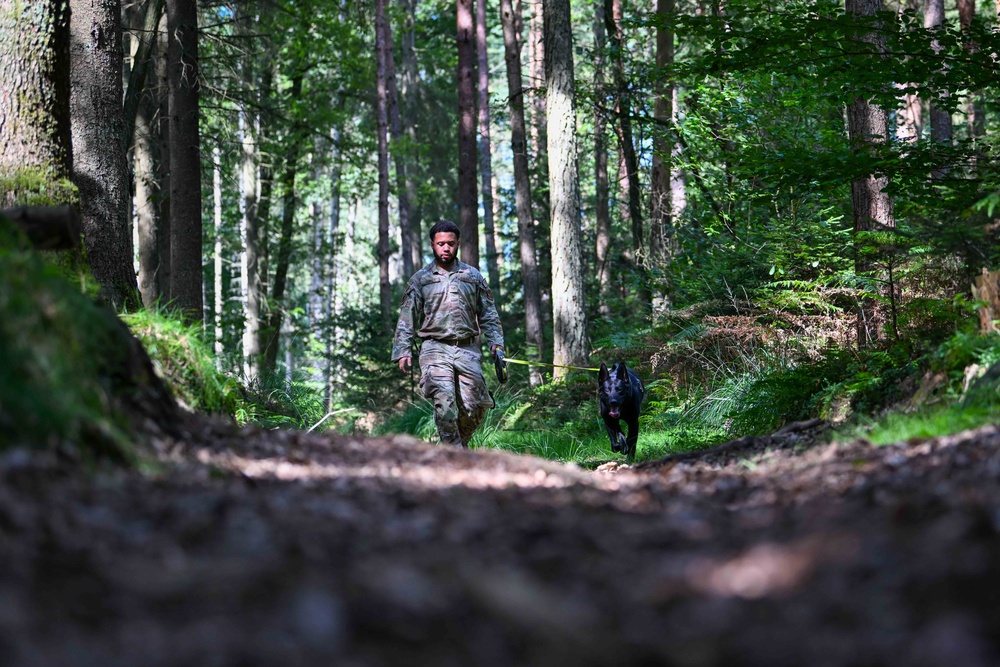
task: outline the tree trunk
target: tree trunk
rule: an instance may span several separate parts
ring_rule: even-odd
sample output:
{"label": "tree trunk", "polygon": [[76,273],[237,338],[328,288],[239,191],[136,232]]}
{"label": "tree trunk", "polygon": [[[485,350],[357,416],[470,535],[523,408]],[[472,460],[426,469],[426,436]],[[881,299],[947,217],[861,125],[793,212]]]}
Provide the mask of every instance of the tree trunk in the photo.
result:
{"label": "tree trunk", "polygon": [[[257,338],[258,360],[258,367],[263,374],[263,356],[270,334],[267,326],[268,310],[267,294],[274,281],[270,280],[269,259],[270,221],[275,179],[273,166],[262,160],[259,170],[259,186],[260,192],[257,208],[257,262],[260,285],[258,334]],[[267,65],[262,78],[261,99],[268,99],[271,94],[271,86],[273,82],[273,69]],[[264,114],[259,118],[260,128],[257,135],[258,151],[262,151],[261,147],[268,145],[265,133],[266,120]]]}
{"label": "tree trunk", "polygon": [[217,145],[212,150],[213,176],[213,228],[214,234],[213,261],[213,302],[214,348],[216,367],[222,370],[223,338],[223,242],[223,220],[221,151]]}
{"label": "tree trunk", "polygon": [[201,171],[199,145],[199,95],[197,43],[197,5],[195,0],[168,0],[166,4],[169,33],[168,72],[170,116],[171,260],[171,298],[187,320],[194,322],[203,322],[202,283],[202,222]]}
{"label": "tree trunk", "polygon": [[460,241],[460,259],[468,264],[479,267],[478,207],[476,153],[476,85],[475,78],[476,48],[472,0],[457,0],[457,34],[458,62],[457,75],[459,124],[458,129],[458,194]]}
{"label": "tree trunk", "polygon": [[124,137],[123,96],[123,48],[120,0],[71,0],[71,112],[74,165],[73,180],[79,191],[84,240],[90,266],[104,296],[115,309],[136,310],[140,304],[137,282],[133,266],[133,242],[130,227],[130,178],[127,156],[128,138]]}
{"label": "tree trunk", "polygon": [[[160,174],[165,170],[161,164],[160,147],[160,123],[165,122],[158,113],[160,83],[155,69],[158,59],[158,28],[163,16],[163,0],[157,1],[129,12],[132,34],[132,55],[124,104],[125,128],[124,138],[132,138],[134,182],[134,226],[138,269],[137,284],[143,306],[149,309],[156,308],[161,301],[160,284],[160,255],[161,205],[167,194],[160,191]],[[127,128],[132,117],[132,131]]]}
{"label": "tree trunk", "polygon": [[334,128],[332,135],[330,186],[330,207],[328,239],[329,243],[329,267],[326,278],[325,322],[326,364],[325,398],[328,411],[333,409],[333,390],[336,368],[334,361],[334,347],[336,331],[332,323],[337,309],[338,264],[341,245],[341,235],[339,229],[341,210],[341,136],[339,128]]}
{"label": "tree trunk", "polygon": [[531,155],[534,155],[533,170],[534,181],[532,189],[533,217],[537,224],[535,236],[537,247],[539,282],[543,306],[542,315],[547,324],[551,324],[551,310],[552,273],[549,223],[550,219],[549,180],[549,163],[546,132],[547,123],[545,81],[544,1],[540,0],[528,0],[531,7],[528,30],[528,59],[529,69],[528,98],[531,111],[530,126]]}
{"label": "tree trunk", "polygon": [[390,21],[386,19],[383,23],[385,33],[383,41],[385,56],[388,107],[392,145],[392,155],[396,176],[401,255],[404,275],[408,277],[415,271],[412,252],[412,235],[409,193],[407,187],[407,170],[405,152],[402,145],[403,135],[393,51],[393,35]]}
{"label": "tree trunk", "polygon": [[0,2],[0,142],[0,208],[38,202],[36,188],[22,184],[26,175],[30,181],[44,182],[45,195],[51,199],[46,204],[78,204],[69,181],[72,171],[70,108],[70,10],[68,0],[26,0],[18,3]]}
{"label": "tree trunk", "polygon": [[[900,95],[901,104],[897,112],[896,138],[902,143],[915,143],[920,139],[923,122],[923,115],[922,102],[919,95],[914,92],[905,92]],[[905,4],[900,7],[900,11],[918,11],[918,0],[906,0]],[[905,89],[914,87],[914,83],[898,83],[896,88]]]}
{"label": "tree trunk", "polygon": [[[325,241],[327,229],[327,219],[321,198],[313,199],[310,218],[312,232],[310,246],[310,282],[307,303],[307,329],[315,340],[323,341],[325,329],[324,321],[325,303],[329,301],[324,292],[326,275],[330,259],[329,248]],[[305,351],[308,359],[306,366],[311,369],[312,380],[325,382],[326,374],[322,370],[322,359],[318,357],[319,349],[308,344]],[[320,183],[324,175],[318,166],[314,169],[313,182]]]}
{"label": "tree trunk", "polygon": [[595,42],[594,87],[596,101],[594,115],[595,221],[595,251],[598,286],[600,296],[598,311],[601,316],[606,318],[611,315],[611,301],[613,297],[612,272],[610,264],[611,234],[611,220],[609,200],[608,153],[606,130],[607,125],[604,102],[607,93],[604,70],[605,64],[605,51],[607,44],[603,0],[595,5],[594,38]]}
{"label": "tree trunk", "polygon": [[156,36],[156,58],[154,68],[157,82],[156,91],[156,98],[158,106],[157,135],[159,159],[157,176],[158,180],[159,200],[158,212],[160,221],[158,239],[159,270],[157,276],[161,303],[165,305],[171,302],[171,232],[170,199],[171,188],[170,177],[170,128],[168,66],[168,49],[169,37],[166,12],[161,17]]}
{"label": "tree trunk", "polygon": [[[282,178],[282,219],[275,262],[274,279],[268,300],[270,311],[263,335],[261,373],[267,375],[275,374],[285,309],[285,294],[291,259],[295,215],[298,202],[295,183],[301,147],[300,128],[292,127]],[[292,78],[290,95],[293,105],[301,99],[303,78],[303,74],[297,74]]]}
{"label": "tree trunk", "polygon": [[[419,78],[415,44],[415,10],[416,0],[400,0],[405,10],[405,28],[401,38],[403,69],[400,104],[402,108],[403,133],[409,140],[409,157],[415,162],[415,149],[417,142],[415,111]],[[413,170],[407,170],[405,187],[410,208],[411,245],[410,250],[413,267],[420,267],[423,263],[423,235],[421,231],[421,211],[416,184],[413,177]]]}
{"label": "tree trunk", "polygon": [[[650,266],[662,275],[653,300],[653,313],[661,316],[670,305],[671,291],[667,276],[674,252],[672,239],[675,222],[673,217],[672,188],[672,159],[674,150],[673,121],[675,115],[673,104],[675,83],[667,81],[662,74],[654,83],[654,118],[657,122],[653,140],[649,237],[649,254]],[[662,72],[674,62],[674,34],[672,30],[658,25],[656,35],[656,68]],[[656,0],[656,15],[662,20],[669,20],[674,12],[674,0]]]}
{"label": "tree trunk", "polygon": [[[855,238],[855,272],[860,275],[868,274],[876,268],[876,263],[859,237],[862,233],[893,228],[895,224],[893,202],[886,190],[890,182],[886,176],[874,173],[854,180],[851,184],[853,219]],[[887,142],[889,132],[888,117],[886,111],[860,96],[850,102],[847,108],[848,128],[852,151],[856,153],[869,152],[873,146]],[[859,348],[866,345],[878,337],[879,322],[876,317],[874,298],[862,298],[858,306],[857,332]],[[882,9],[881,0],[845,0],[847,13],[859,16],[873,16]],[[876,54],[884,53],[884,40],[873,30],[854,36],[855,40],[863,43]]]}
{"label": "tree trunk", "polygon": [[[259,254],[259,242],[257,213],[258,165],[257,145],[253,130],[254,122],[249,104],[244,103],[239,115],[241,152],[240,184],[241,236],[242,245],[241,262],[241,291],[243,295],[244,327],[242,340],[243,370],[246,379],[259,375],[260,338],[259,340],[261,287],[258,258]],[[247,81],[247,70],[244,68],[244,76]]]}
{"label": "tree trunk", "polygon": [[[547,161],[546,120],[545,69],[545,56],[543,0],[529,0],[532,10],[529,19],[529,92],[530,106],[532,110],[531,139],[535,162],[539,171],[538,179],[547,183]],[[536,190],[544,190],[544,186]]]}
{"label": "tree trunk", "polygon": [[494,226],[490,126],[489,101],[489,72],[486,33],[486,0],[477,0],[476,45],[478,61],[478,102],[479,150],[482,202],[484,214],[484,231],[486,246],[486,262],[490,284],[500,300],[501,288],[499,275],[497,247]]}
{"label": "tree trunk", "polygon": [[[613,55],[612,66],[616,115],[618,120],[618,140],[625,171],[625,185],[627,189],[627,216],[631,227],[634,258],[637,270],[642,266],[645,249],[638,164],[634,142],[631,119],[632,107],[624,70],[624,47],[621,23],[622,19],[621,0],[605,0],[604,8],[606,25]],[[649,299],[647,290],[643,287],[640,291],[640,301],[644,309]]]}
{"label": "tree trunk", "polygon": [[[551,0],[545,3],[544,13],[546,56],[546,99],[552,246],[554,365],[584,365],[588,359],[586,304],[584,297],[580,232],[580,210],[577,155],[575,95],[572,37],[569,0]],[[557,367],[554,374],[556,378],[565,376],[568,369]]]}
{"label": "tree trunk", "polygon": [[384,42],[386,36],[385,23],[385,0],[376,0],[377,113],[378,205],[378,258],[380,278],[380,299],[382,330],[386,335],[391,334],[393,325],[392,300],[389,273],[389,257],[390,253],[389,240],[388,183],[388,99],[386,49]]}
{"label": "tree trunk", "polygon": [[135,179],[135,202],[139,265],[138,286],[144,306],[148,309],[154,308],[160,298],[158,277],[160,260],[159,251],[160,208],[159,203],[161,196],[158,186],[159,159],[156,140],[158,119],[155,113],[155,98],[152,91],[143,91],[137,110],[133,150]]}
{"label": "tree trunk", "polygon": [[152,60],[156,47],[157,27],[163,15],[164,0],[152,0],[141,7],[134,3],[129,13],[133,35],[132,64],[127,76],[127,81],[124,93],[123,109],[124,125],[123,135],[127,141],[134,136],[137,113],[147,90],[147,83],[151,78]]}
{"label": "tree trunk", "polygon": [[[976,144],[985,134],[985,111],[983,107],[983,99],[982,92],[977,90],[969,92],[966,103],[967,126],[969,136]],[[960,23],[963,32],[966,36],[965,41],[965,49],[972,54],[978,52],[978,46],[969,36],[976,13],[976,5],[975,0],[957,0],[957,5]],[[977,161],[983,157],[977,154]]]}
{"label": "tree trunk", "polygon": [[[525,114],[525,93],[521,71],[520,44],[517,27],[517,15],[513,10],[510,0],[500,0],[501,16],[503,29],[508,87],[508,92],[515,187],[515,203],[518,221],[521,274],[524,292],[527,357],[540,362],[544,344],[541,299],[535,243],[535,233],[533,221]],[[531,386],[539,386],[544,379],[539,367],[532,366],[528,368]]]}
{"label": "tree trunk", "polygon": [[[942,102],[931,100],[930,105],[930,117],[931,139],[937,143],[950,146],[953,138],[953,125],[951,115]],[[944,19],[944,0],[927,0],[925,7],[924,24],[925,28],[936,31],[943,27]],[[932,175],[935,179],[943,177],[947,172],[946,167],[933,170]],[[938,54],[941,50],[939,40],[935,39],[932,42],[932,49]],[[939,95],[946,100],[949,96],[949,91],[942,91]]]}

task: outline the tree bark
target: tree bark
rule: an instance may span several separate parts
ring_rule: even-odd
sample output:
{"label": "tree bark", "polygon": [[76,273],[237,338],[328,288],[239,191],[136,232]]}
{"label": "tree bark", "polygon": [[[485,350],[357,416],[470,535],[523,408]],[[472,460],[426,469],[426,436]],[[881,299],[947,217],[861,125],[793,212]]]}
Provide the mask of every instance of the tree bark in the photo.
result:
{"label": "tree bark", "polygon": [[157,275],[161,304],[166,305],[171,302],[171,231],[170,198],[171,189],[170,178],[170,128],[168,66],[169,35],[166,12],[161,17],[156,36],[156,58],[154,66],[157,81],[156,96],[158,108],[157,119],[157,137],[159,157],[157,176],[160,197],[158,203],[159,225],[158,244],[159,266]]}
{"label": "tree bark", "polygon": [[[310,253],[309,259],[310,267],[309,273],[310,281],[307,302],[307,329],[315,339],[324,340],[325,326],[324,318],[325,304],[328,300],[324,292],[326,282],[325,278],[330,260],[329,247],[325,241],[328,223],[322,200],[318,198],[312,201],[310,218],[311,228]],[[318,357],[319,349],[308,344],[305,351],[308,359],[306,366],[312,369],[311,374],[314,380],[325,382],[326,374],[322,369],[322,359]],[[317,164],[313,174],[313,182],[320,183],[325,175]]]}
{"label": "tree bark", "polygon": [[223,224],[222,179],[221,152],[218,146],[214,146],[212,153],[213,175],[213,230],[214,234],[213,255],[213,307],[212,312],[214,349],[216,366],[221,370],[222,366],[223,344],[223,308],[224,304],[223,293]]}
{"label": "tree bark", "polygon": [[[282,186],[282,219],[275,262],[274,278],[268,300],[270,311],[262,337],[262,352],[261,373],[267,375],[275,374],[285,310],[285,295],[292,254],[292,238],[294,230],[294,223],[298,200],[296,189],[296,178],[301,147],[300,128],[293,127],[290,134],[281,182]],[[303,75],[299,73],[292,77],[290,95],[293,102],[299,102],[302,94]]]}
{"label": "tree bark", "polygon": [[407,186],[408,179],[405,152],[403,148],[403,135],[393,51],[394,46],[392,29],[390,20],[385,20],[383,24],[385,32],[383,43],[385,54],[387,97],[392,147],[392,160],[395,165],[401,253],[404,275],[408,277],[415,271],[412,252],[412,235],[409,192]]}
{"label": "tree bark", "polygon": [[192,322],[203,322],[202,225],[201,169],[199,145],[199,94],[197,40],[197,0],[168,0],[166,6],[169,32],[168,71],[170,118],[170,171],[171,298],[185,318]]}
{"label": "tree bark", "polygon": [[79,191],[84,240],[89,264],[106,300],[116,309],[136,310],[140,304],[137,282],[133,266],[133,241],[130,226],[131,193],[127,154],[128,138],[124,135],[125,127],[122,104],[123,94],[123,47],[120,0],[71,0],[71,118],[74,164],[73,180]]}
{"label": "tree bark", "polygon": [[[244,103],[239,115],[241,152],[240,184],[241,234],[242,247],[241,258],[241,291],[243,295],[244,327],[242,340],[243,370],[245,378],[256,377],[259,373],[260,339],[259,341],[261,286],[259,269],[258,201],[257,197],[258,181],[258,159],[256,138],[254,134],[254,117],[249,104]],[[248,65],[244,64],[244,82],[248,81]]]}
{"label": "tree bark", "polygon": [[[70,9],[68,0],[26,0],[18,3],[0,2],[0,140],[0,207],[10,207],[35,202],[42,187],[50,198],[49,204],[78,204],[69,182],[72,171],[70,104]],[[39,186],[24,185],[23,175],[27,175]]]}
{"label": "tree bark", "polygon": [[135,131],[134,124],[145,94],[152,67],[152,60],[156,47],[157,27],[163,15],[164,0],[153,0],[139,7],[133,4],[133,11],[129,12],[132,17],[133,32],[139,36],[132,55],[132,65],[128,73],[123,105],[124,130],[123,134],[127,140],[132,137]]}
{"label": "tree bark", "polygon": [[607,122],[604,103],[607,93],[605,77],[605,53],[607,42],[604,12],[604,1],[600,0],[595,7],[594,35],[595,45],[594,87],[596,101],[594,115],[595,238],[595,252],[598,287],[600,296],[598,311],[601,316],[606,318],[611,315],[611,301],[613,297],[612,273],[610,263],[611,235],[611,225],[608,166]]}
{"label": "tree bark", "polygon": [[[966,111],[968,134],[977,143],[985,134],[985,114],[982,91],[977,90],[969,92],[966,103]],[[976,0],[957,0],[957,5],[960,23],[963,33],[966,34],[965,45],[966,50],[970,53],[978,53],[978,46],[969,36],[976,13]],[[985,156],[977,155],[977,161]]]}
{"label": "tree bark", "polygon": [[[512,8],[511,0],[500,0],[501,16],[504,39],[510,115],[511,137],[515,186],[515,204],[518,221],[522,284],[524,288],[526,352],[529,359],[540,361],[544,348],[542,310],[535,242],[535,232],[533,220],[525,113],[525,94],[521,69],[520,42],[517,26],[517,15]],[[539,386],[543,381],[541,370],[535,365],[528,368],[530,386]]]}
{"label": "tree bark", "polygon": [[500,300],[501,288],[498,264],[498,257],[494,226],[490,126],[489,99],[489,72],[486,33],[486,0],[476,0],[477,17],[476,26],[476,46],[478,61],[478,103],[479,149],[482,203],[484,214],[484,231],[486,247],[486,262],[490,284]]}
{"label": "tree bark", "polygon": [[[851,185],[853,220],[855,239],[855,272],[860,275],[869,274],[877,265],[858,237],[861,233],[893,228],[895,224],[893,200],[886,191],[890,181],[884,174],[872,173],[852,181]],[[875,145],[886,143],[889,133],[888,115],[885,110],[860,96],[853,99],[847,106],[848,129],[852,152],[859,153],[870,152]],[[863,347],[878,337],[879,323],[876,318],[874,298],[861,298],[858,307],[857,330],[859,348]],[[882,9],[881,0],[846,0],[845,6],[848,13],[857,16],[873,16]],[[876,31],[867,31],[855,36],[855,40],[862,43],[876,55],[884,53],[884,41]]]}
{"label": "tree bark", "polygon": [[[944,145],[951,145],[953,137],[953,125],[951,115],[941,102],[930,100],[930,125],[932,141]],[[924,24],[925,28],[936,31],[942,28],[944,21],[944,0],[927,0],[925,7]],[[933,170],[932,175],[935,179],[943,177],[947,173],[947,169],[938,169]],[[932,49],[937,53],[941,51],[941,46],[936,38],[932,42]],[[949,91],[942,91],[941,96],[945,99],[949,98]]]}
{"label": "tree bark", "polygon": [[330,206],[328,239],[329,243],[329,258],[330,264],[326,277],[326,297],[325,306],[326,326],[325,330],[326,364],[325,398],[328,411],[332,410],[334,378],[336,367],[334,360],[334,348],[336,331],[332,321],[337,310],[337,291],[339,275],[338,267],[341,244],[340,222],[341,212],[341,133],[339,128],[334,128],[331,138]]}
{"label": "tree bark", "polygon": [[460,259],[468,264],[479,267],[478,207],[476,153],[476,87],[475,76],[476,48],[472,0],[457,0],[457,37],[458,59],[457,77],[458,97],[458,196],[460,240]]}
{"label": "tree bark", "polygon": [[[544,0],[529,0],[531,11],[528,28],[528,63],[529,67],[528,100],[531,112],[529,125],[534,181],[532,189],[533,201],[533,218],[537,224],[535,237],[538,251],[540,288],[543,303],[550,303],[552,284],[551,250],[548,244],[551,236],[549,225],[550,218],[549,183],[549,164],[546,130],[547,125],[545,79]],[[547,307],[542,311],[543,319],[550,320],[551,314]]]}
{"label": "tree bark", "polygon": [[[616,116],[618,120],[618,141],[624,167],[627,192],[627,216],[631,228],[633,249],[637,269],[641,266],[645,247],[639,178],[638,161],[635,149],[631,118],[632,108],[630,96],[625,78],[623,37],[621,25],[622,17],[621,0],[605,0],[604,8],[606,25],[613,58],[612,67]],[[648,295],[643,300],[648,301]]]}
{"label": "tree bark", "polygon": [[588,359],[586,303],[584,298],[580,228],[580,218],[573,49],[569,0],[549,0],[544,7],[546,58],[546,99],[552,246],[553,280],[553,322],[555,378],[568,374],[563,365],[584,365]]}
{"label": "tree bark", "polygon": [[[405,27],[402,34],[401,47],[403,72],[400,102],[404,135],[409,139],[408,156],[415,162],[415,149],[417,142],[415,111],[417,100],[419,77],[415,43],[415,10],[416,0],[399,0],[404,7]],[[412,169],[407,170],[405,187],[410,208],[411,245],[410,250],[413,267],[420,267],[423,263],[423,235],[421,231],[421,209]]]}
{"label": "tree bark", "polygon": [[139,265],[138,286],[144,306],[148,309],[154,308],[160,298],[158,277],[160,260],[159,251],[159,231],[160,225],[158,179],[158,157],[155,125],[157,121],[152,92],[147,90],[142,93],[136,116],[133,155],[135,177],[135,202]]}
{"label": "tree bark", "polygon": [[[654,84],[654,118],[657,122],[654,132],[651,177],[651,196],[649,238],[649,264],[662,276],[653,299],[653,313],[661,316],[670,305],[671,295],[667,277],[673,254],[674,207],[672,200],[672,159],[674,151],[673,122],[675,115],[673,105],[675,84],[665,78],[664,70],[674,63],[674,35],[673,30],[659,24],[656,31],[656,63],[659,73]],[[656,0],[656,15],[662,21],[670,20],[674,12],[674,0]]]}
{"label": "tree bark", "polygon": [[391,335],[393,324],[392,302],[389,272],[389,263],[390,249],[389,245],[388,178],[388,94],[386,52],[384,41],[386,36],[385,25],[385,0],[376,0],[377,116],[378,203],[378,257],[380,281],[380,307],[383,334]]}
{"label": "tree bark", "polygon": [[[545,80],[544,4],[543,0],[529,0],[532,14],[529,18],[529,98],[532,111],[531,128],[531,141],[540,180],[547,181],[547,172],[546,109]],[[536,190],[544,190],[544,186]]]}

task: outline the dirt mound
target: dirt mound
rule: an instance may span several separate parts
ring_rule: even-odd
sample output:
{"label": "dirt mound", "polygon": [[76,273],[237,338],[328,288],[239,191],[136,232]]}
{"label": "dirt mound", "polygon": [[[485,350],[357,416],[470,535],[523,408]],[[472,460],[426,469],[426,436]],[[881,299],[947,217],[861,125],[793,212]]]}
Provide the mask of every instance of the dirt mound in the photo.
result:
{"label": "dirt mound", "polygon": [[0,460],[0,660],[5,665],[445,665],[664,664],[691,665],[992,665],[1000,659],[996,585],[1000,577],[1000,430],[991,427],[936,440],[876,448],[864,443],[810,446],[815,424],[693,456],[595,472],[502,452],[444,449],[406,437],[362,439],[277,431],[235,430],[205,421],[184,443],[161,441],[162,469],[152,474],[109,470],[88,477],[55,456],[10,452]]}

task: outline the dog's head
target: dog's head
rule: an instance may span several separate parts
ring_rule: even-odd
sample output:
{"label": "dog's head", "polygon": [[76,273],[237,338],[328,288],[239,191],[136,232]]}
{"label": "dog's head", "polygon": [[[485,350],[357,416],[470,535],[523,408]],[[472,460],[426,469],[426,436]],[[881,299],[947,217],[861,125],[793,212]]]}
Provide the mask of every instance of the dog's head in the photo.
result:
{"label": "dog's head", "polygon": [[598,385],[598,394],[602,414],[615,418],[620,417],[621,407],[631,395],[631,387],[626,366],[622,363],[617,363],[609,370],[606,364],[602,362],[599,372]]}

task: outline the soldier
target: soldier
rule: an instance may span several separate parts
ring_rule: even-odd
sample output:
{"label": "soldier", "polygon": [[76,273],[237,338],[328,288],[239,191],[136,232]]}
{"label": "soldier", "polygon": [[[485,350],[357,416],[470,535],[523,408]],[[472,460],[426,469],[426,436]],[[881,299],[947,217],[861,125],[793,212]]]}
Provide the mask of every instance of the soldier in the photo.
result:
{"label": "soldier", "polygon": [[503,332],[492,294],[485,279],[477,269],[456,259],[461,230],[452,222],[443,219],[432,227],[429,234],[435,260],[415,273],[408,282],[395,334],[392,357],[404,374],[411,366],[411,346],[415,336],[423,341],[418,355],[422,371],[420,383],[424,396],[433,402],[436,427],[442,443],[466,447],[493,402],[486,386],[481,365],[480,333],[493,353],[504,347]]}

